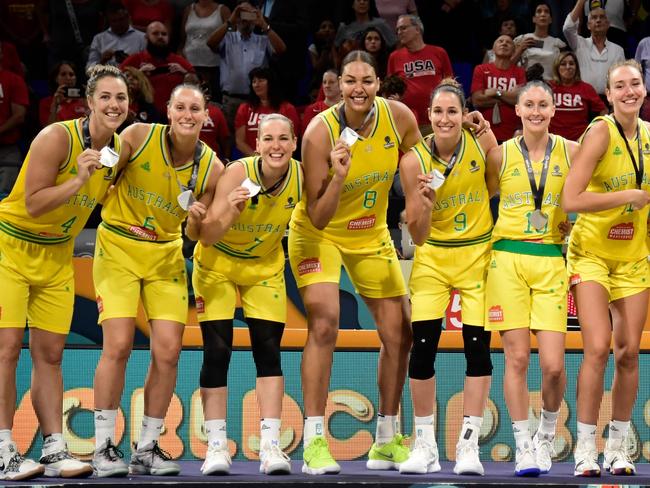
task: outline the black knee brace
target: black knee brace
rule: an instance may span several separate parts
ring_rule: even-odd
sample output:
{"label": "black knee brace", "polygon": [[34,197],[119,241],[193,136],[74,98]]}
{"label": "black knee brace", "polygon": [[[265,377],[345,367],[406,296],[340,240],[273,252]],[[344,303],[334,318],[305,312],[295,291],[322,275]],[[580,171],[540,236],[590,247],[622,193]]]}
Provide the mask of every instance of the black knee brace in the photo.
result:
{"label": "black knee brace", "polygon": [[413,345],[411,351],[409,362],[409,378],[419,380],[426,380],[432,378],[435,374],[435,370],[434,365],[441,333],[442,329],[442,318],[439,319],[413,322],[412,326],[413,334]]}
{"label": "black knee brace", "polygon": [[492,366],[490,350],[491,331],[485,331],[483,327],[468,325],[470,324],[463,324],[462,332],[464,345],[464,352],[467,365],[466,376],[473,377],[490,376],[492,373]]}
{"label": "black knee brace", "polygon": [[251,341],[253,356],[257,371],[257,377],[271,377],[282,376],[280,344],[284,328],[284,324],[277,322],[260,319],[251,318],[247,319]]}
{"label": "black knee brace", "polygon": [[217,388],[227,386],[227,375],[232,351],[233,335],[233,320],[218,320],[202,322],[200,324],[204,347],[203,348],[203,361],[200,376],[200,386],[204,388]]}

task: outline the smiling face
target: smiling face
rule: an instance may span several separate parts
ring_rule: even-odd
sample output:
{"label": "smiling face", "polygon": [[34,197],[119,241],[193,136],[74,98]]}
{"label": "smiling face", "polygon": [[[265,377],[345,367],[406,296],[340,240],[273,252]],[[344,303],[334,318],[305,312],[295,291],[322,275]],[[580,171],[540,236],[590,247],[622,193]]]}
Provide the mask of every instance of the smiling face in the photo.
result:
{"label": "smiling face", "polygon": [[340,80],[340,86],[343,99],[347,107],[354,111],[367,112],[373,104],[376,95],[379,88],[379,82],[374,69],[371,65],[363,61],[353,61],[345,65]]}
{"label": "smiling face", "polygon": [[555,108],[551,93],[541,86],[532,85],[520,93],[518,101],[515,107],[516,113],[521,119],[525,131],[536,132],[542,132],[547,131],[551,120],[555,112]]}
{"label": "smiling face", "polygon": [[450,139],[457,140],[460,136],[462,126],[463,110],[459,97],[455,94],[444,89],[439,89],[432,100],[429,115],[433,131],[437,140],[444,139]]}
{"label": "smiling face", "polygon": [[94,93],[87,97],[88,106],[91,111],[91,116],[99,125],[114,131],[126,120],[129,102],[126,83],[121,79],[113,76],[104,76],[97,81]]}
{"label": "smiling face", "polygon": [[191,135],[198,136],[208,115],[205,105],[205,100],[203,95],[199,88],[189,87],[181,87],[173,92],[168,104],[167,115],[173,132],[179,135]]}
{"label": "smiling face", "polygon": [[258,132],[258,137],[256,143],[256,149],[263,161],[270,169],[274,170],[283,171],[290,159],[297,146],[296,139],[291,127],[290,121],[283,118],[276,118],[273,115],[271,118],[262,120],[259,125]]}
{"label": "smiling face", "polygon": [[612,70],[609,75],[608,84],[606,91],[607,98],[613,108],[614,114],[627,115],[633,115],[637,114],[642,105],[646,95],[646,90],[641,73],[635,66],[629,65],[622,65]]}

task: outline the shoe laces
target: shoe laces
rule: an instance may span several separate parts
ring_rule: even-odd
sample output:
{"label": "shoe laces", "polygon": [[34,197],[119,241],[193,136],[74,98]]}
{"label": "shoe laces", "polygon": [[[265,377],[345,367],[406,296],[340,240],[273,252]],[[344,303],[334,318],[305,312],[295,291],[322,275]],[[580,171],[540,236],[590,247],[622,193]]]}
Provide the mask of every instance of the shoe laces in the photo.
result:
{"label": "shoe laces", "polygon": [[170,461],[172,458],[170,454],[166,451],[161,448],[157,441],[154,441],[152,446],[150,450],[152,458],[153,459],[154,457],[158,457],[164,461]]}
{"label": "shoe laces", "polygon": [[268,451],[264,454],[266,460],[267,459],[272,456],[275,457],[279,457],[288,462],[290,459],[288,455],[282,451],[278,445],[273,443],[269,446],[264,448],[264,451]]}
{"label": "shoe laces", "polygon": [[320,436],[318,436],[313,439],[308,447],[318,452],[322,450],[328,450],[328,445],[327,441],[324,437]]}
{"label": "shoe laces", "polygon": [[106,447],[100,451],[100,454],[110,461],[116,461],[124,457],[124,453],[108,439],[107,442]]}
{"label": "shoe laces", "polygon": [[430,443],[425,439],[420,437],[416,437],[413,444],[412,451],[420,450],[433,451],[434,447],[434,445]]}
{"label": "shoe laces", "polygon": [[630,455],[629,455],[626,443],[626,438],[619,441],[621,442],[616,442],[616,445],[614,447],[610,446],[606,446],[606,450],[609,454],[613,453],[615,457],[621,458],[626,462],[631,464],[632,462]]}
{"label": "shoe laces", "polygon": [[537,441],[536,450],[545,454],[548,454],[549,457],[553,457],[556,453],[555,449],[552,442],[545,438],[538,438]]}
{"label": "shoe laces", "polygon": [[457,456],[464,454],[478,454],[479,450],[479,446],[475,443],[471,441],[462,441],[457,444],[456,452]]}
{"label": "shoe laces", "polygon": [[594,461],[596,460],[598,456],[596,447],[595,443],[585,442],[578,442],[576,446],[575,455],[576,458],[584,458],[586,457]]}

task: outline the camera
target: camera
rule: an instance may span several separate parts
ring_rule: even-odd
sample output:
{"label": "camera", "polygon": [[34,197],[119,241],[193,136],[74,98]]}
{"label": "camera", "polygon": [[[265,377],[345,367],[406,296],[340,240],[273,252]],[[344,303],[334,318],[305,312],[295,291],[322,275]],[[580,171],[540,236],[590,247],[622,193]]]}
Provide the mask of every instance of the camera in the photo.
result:
{"label": "camera", "polygon": [[81,89],[78,87],[67,87],[65,91],[65,97],[68,98],[81,98],[82,96]]}

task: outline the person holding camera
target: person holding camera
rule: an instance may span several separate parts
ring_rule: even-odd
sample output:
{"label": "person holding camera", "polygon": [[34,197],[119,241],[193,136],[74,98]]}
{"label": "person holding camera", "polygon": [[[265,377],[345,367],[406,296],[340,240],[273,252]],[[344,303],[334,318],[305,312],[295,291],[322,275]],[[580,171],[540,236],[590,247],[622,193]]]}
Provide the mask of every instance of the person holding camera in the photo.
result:
{"label": "person holding camera", "polygon": [[53,95],[42,99],[39,103],[39,121],[42,128],[52,123],[81,117],[85,115],[87,111],[86,101],[82,95],[82,89],[77,86],[77,79],[76,68],[74,64],[68,61],[63,61],[54,66],[50,73],[49,82]]}
{"label": "person holding camera", "polygon": [[129,13],[127,9],[120,3],[108,5],[106,12],[109,28],[95,35],[91,43],[86,70],[97,64],[108,64],[117,66],[122,62],[130,55],[141,51],[146,48],[146,40],[144,32],[135,29],[131,24]]}

